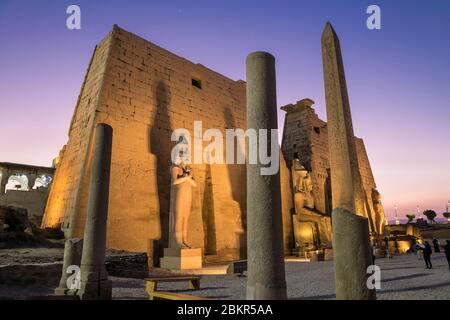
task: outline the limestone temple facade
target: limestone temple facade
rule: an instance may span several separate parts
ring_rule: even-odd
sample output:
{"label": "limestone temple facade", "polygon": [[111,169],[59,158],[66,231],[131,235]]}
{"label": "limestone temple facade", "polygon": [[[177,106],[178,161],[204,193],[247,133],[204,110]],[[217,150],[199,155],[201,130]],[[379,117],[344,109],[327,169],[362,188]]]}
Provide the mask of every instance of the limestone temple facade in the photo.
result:
{"label": "limestone temple facade", "polygon": [[[313,200],[312,205],[304,205],[300,208],[296,208],[292,223],[300,222],[298,228],[294,227],[295,233],[299,232],[303,234],[295,234],[296,241],[303,245],[326,246],[331,246],[331,223],[330,219],[332,208],[332,191],[330,177],[330,164],[329,157],[327,123],[319,118],[312,107],[315,102],[310,99],[304,99],[294,104],[287,105],[280,108],[287,113],[286,114],[281,148],[288,166],[298,159],[301,166],[307,171],[311,181],[311,193]],[[355,136],[358,162],[369,215],[369,228],[372,234],[383,234],[386,222],[383,209],[363,140]]]}
{"label": "limestone temple facade", "polygon": [[[225,129],[246,128],[246,82],[232,80],[199,64],[195,64],[114,25],[112,31],[96,46],[85,77],[68,132],[68,143],[62,148],[42,223],[43,227],[62,227],[67,237],[82,237],[85,223],[95,124],[107,122],[114,130],[112,149],[107,236],[108,248],[149,253],[150,260],[157,264],[164,248],[168,248],[171,177],[171,151],[176,142],[171,142],[171,133],[178,128],[187,128],[193,136],[194,121],[202,121],[203,130],[216,127],[225,133]],[[331,245],[331,223],[330,219],[332,191],[329,180],[329,168],[326,123],[318,118],[311,106],[313,102],[307,99],[282,108],[286,113],[280,163],[280,176],[285,250],[312,250]],[[191,164],[196,186],[192,191],[192,202],[187,240],[193,247],[202,248],[206,261],[222,261],[246,258],[246,166],[241,164]],[[380,233],[384,220],[383,211],[363,141],[355,137],[362,179],[372,222],[371,231]]]}

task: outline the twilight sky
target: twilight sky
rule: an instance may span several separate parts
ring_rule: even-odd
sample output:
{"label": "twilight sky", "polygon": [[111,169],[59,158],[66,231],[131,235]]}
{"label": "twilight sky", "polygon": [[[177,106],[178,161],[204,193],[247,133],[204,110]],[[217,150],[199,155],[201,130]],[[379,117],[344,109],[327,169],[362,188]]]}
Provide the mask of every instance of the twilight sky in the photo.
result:
{"label": "twilight sky", "polygon": [[[0,11],[0,161],[48,165],[66,142],[69,123],[94,46],[110,31],[114,23],[194,62],[198,62],[233,79],[245,79],[245,59],[248,53],[258,50],[270,51],[277,58],[277,85],[279,106],[308,97],[316,101],[315,109],[322,119],[326,120],[320,41],[321,33],[327,19],[331,22],[340,38],[345,67],[355,134],[364,139],[372,167],[388,218],[392,220],[394,203],[398,205],[400,215],[416,211],[417,203],[421,209],[435,209],[440,217],[450,196],[450,20],[450,0],[417,1],[367,1],[363,0],[275,1],[202,0],[188,1],[110,1],[46,0],[40,1],[0,0]],[[81,30],[67,30],[66,25],[66,7],[74,3],[81,7]],[[381,7],[381,30],[369,30],[366,26],[366,9],[372,3]],[[283,112],[279,111],[279,127],[283,124]]]}

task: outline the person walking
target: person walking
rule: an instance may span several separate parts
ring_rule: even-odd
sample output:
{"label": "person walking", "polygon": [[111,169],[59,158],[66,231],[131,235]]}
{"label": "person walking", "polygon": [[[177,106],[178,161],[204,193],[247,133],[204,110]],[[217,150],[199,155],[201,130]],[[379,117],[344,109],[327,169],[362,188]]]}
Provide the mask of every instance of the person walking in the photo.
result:
{"label": "person walking", "polygon": [[425,241],[424,245],[423,254],[424,260],[426,264],[426,269],[432,269],[432,265],[431,260],[432,249],[428,241]]}
{"label": "person walking", "polygon": [[449,271],[450,269],[450,240],[446,240],[446,245],[444,246],[444,250],[446,257],[447,260],[449,265]]}

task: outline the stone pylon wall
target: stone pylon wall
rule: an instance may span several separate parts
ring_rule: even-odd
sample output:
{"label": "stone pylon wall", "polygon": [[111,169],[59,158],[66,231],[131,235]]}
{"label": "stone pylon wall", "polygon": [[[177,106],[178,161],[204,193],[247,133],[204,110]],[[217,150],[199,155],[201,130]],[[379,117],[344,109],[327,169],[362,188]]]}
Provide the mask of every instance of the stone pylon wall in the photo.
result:
{"label": "stone pylon wall", "polygon": [[328,146],[326,123],[318,118],[313,109],[308,107],[293,106],[294,109],[286,114],[282,144],[282,151],[289,165],[297,155],[304,167],[311,172],[311,176],[313,183],[313,192],[316,208],[320,211],[326,213],[331,213],[326,211],[325,190],[325,184],[328,176],[327,171],[329,167]]}
{"label": "stone pylon wall", "polygon": [[[132,251],[152,251],[152,240],[162,239],[162,247],[167,239],[170,192],[170,153],[175,143],[170,141],[172,131],[177,128],[185,128],[189,130],[193,139],[193,122],[201,119],[204,131],[209,128],[217,128],[225,132],[226,128],[246,128],[245,97],[245,82],[231,80],[199,64],[194,64],[116,26],[113,30],[98,46],[91,62],[73,118],[68,142],[61,157],[48,203],[43,226],[52,227],[70,220],[69,216],[74,213],[73,236],[82,236],[85,219],[91,150],[92,130],[94,123],[104,122],[112,126],[114,131],[112,158],[107,243],[108,247]],[[193,191],[193,202],[188,239],[193,246],[204,248],[206,253],[222,260],[245,257],[245,200],[246,196],[245,165],[192,165],[198,185]],[[192,85],[192,79],[201,80],[201,89]],[[203,142],[204,148],[210,142]]]}
{"label": "stone pylon wall", "polygon": [[112,33],[106,36],[104,40],[96,46],[87,71],[69,128],[67,145],[63,147],[59,155],[60,160],[55,174],[54,179],[49,195],[42,223],[42,227],[55,227],[60,225],[67,230],[73,226],[69,218],[74,215],[76,211],[79,192],[82,188],[86,170],[86,165],[89,153],[89,146],[95,121],[95,116],[99,101],[101,97],[101,91],[102,80],[105,74],[105,70],[110,48]]}
{"label": "stone pylon wall", "polygon": [[[226,128],[246,128],[245,82],[231,80],[199,64],[194,64],[116,26],[98,45],[91,59],[70,126],[68,142],[62,150],[47,204],[43,224],[44,228],[62,226],[69,236],[83,236],[87,202],[94,125],[103,122],[112,126],[114,131],[112,158],[107,243],[110,248],[153,253],[156,241],[159,247],[167,245],[170,192],[170,153],[175,142],[170,141],[171,132],[177,128],[187,128],[193,134],[193,122],[201,119],[204,131],[209,128],[219,128],[223,133]],[[212,259],[223,260],[244,258],[246,254],[246,176],[245,165],[192,165],[198,185],[194,190],[188,237],[192,246],[201,247]],[[286,117],[282,148],[286,161],[281,158],[280,169],[285,249],[292,248],[293,237],[291,216],[292,206],[291,182],[288,168],[296,151],[303,165],[312,172],[317,209],[326,213],[325,188],[329,164],[326,123],[319,119],[312,108],[304,108]],[[368,196],[375,184],[363,143],[357,139],[358,156],[364,187]],[[201,89],[192,85],[192,79],[201,80]]]}
{"label": "stone pylon wall", "polygon": [[[286,112],[284,130],[282,144],[282,151],[289,164],[294,159],[297,154],[301,163],[306,169],[310,170],[313,183],[313,191],[316,209],[322,212],[331,213],[331,201],[327,202],[327,191],[328,175],[327,171],[330,167],[329,161],[328,140],[327,124],[324,120],[319,119],[313,108],[298,103],[282,107]],[[372,190],[377,188],[365,147],[362,139],[355,137],[358,162],[364,190],[366,194],[368,205],[372,218],[375,222],[380,219],[375,212],[373,207]]]}
{"label": "stone pylon wall", "polygon": [[384,220],[385,222],[385,217],[379,215],[384,215],[384,213],[376,212],[374,208],[372,194],[373,196],[373,190],[376,190],[376,185],[374,176],[371,167],[367,152],[364,143],[363,139],[359,138],[355,138],[355,141],[362,182],[364,190],[366,193],[368,206],[371,213],[372,219],[376,230],[379,234],[383,234],[382,225]]}

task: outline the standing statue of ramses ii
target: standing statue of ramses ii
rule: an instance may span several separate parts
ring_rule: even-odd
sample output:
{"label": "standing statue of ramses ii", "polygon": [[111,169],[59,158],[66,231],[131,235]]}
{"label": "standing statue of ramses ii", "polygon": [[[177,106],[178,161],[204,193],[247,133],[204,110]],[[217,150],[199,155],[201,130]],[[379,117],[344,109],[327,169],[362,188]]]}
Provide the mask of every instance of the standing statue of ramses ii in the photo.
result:
{"label": "standing statue of ramses ii", "polygon": [[194,179],[191,168],[181,159],[171,166],[171,184],[170,207],[170,240],[169,247],[174,248],[189,248],[191,247],[187,242],[187,238],[188,222],[191,211],[192,197],[192,188],[197,185]]}

